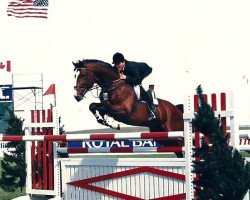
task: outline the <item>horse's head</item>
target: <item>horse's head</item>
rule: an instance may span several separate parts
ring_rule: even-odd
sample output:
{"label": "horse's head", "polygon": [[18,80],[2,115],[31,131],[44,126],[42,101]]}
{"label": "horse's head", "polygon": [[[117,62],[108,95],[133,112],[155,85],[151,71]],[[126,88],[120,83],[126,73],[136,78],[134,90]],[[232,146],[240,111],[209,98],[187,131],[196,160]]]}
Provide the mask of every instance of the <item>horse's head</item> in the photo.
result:
{"label": "horse's head", "polygon": [[91,69],[87,68],[82,61],[77,62],[79,63],[73,63],[73,64],[75,67],[75,71],[78,71],[79,73],[77,77],[75,89],[76,91],[76,95],[74,96],[77,101],[81,101],[85,95],[93,86],[95,82],[93,70],[92,72]]}
{"label": "horse's head", "polygon": [[88,90],[89,90],[93,87],[94,83],[97,83],[101,88],[106,87],[119,79],[119,75],[115,69],[108,63],[99,60],[91,59],[85,59],[85,60],[74,63],[72,64],[75,66],[74,71],[80,72],[77,78],[77,80],[75,88],[77,92],[77,94],[75,97],[77,101],[83,100],[82,99]]}

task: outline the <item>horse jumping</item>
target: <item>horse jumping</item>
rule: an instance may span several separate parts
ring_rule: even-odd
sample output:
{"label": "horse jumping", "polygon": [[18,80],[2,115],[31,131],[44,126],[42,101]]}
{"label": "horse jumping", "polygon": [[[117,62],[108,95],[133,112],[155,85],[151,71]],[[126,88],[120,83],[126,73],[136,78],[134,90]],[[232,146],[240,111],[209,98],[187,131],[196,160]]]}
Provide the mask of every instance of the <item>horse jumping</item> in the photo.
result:
{"label": "horse jumping", "polygon": [[105,121],[104,115],[107,115],[120,122],[130,125],[148,127],[151,132],[160,131],[183,131],[183,115],[181,111],[178,107],[167,101],[162,99],[158,99],[159,103],[156,109],[156,120],[148,121],[149,110],[147,104],[137,98],[133,88],[124,80],[119,79],[119,75],[113,67],[108,63],[99,60],[87,59],[73,64],[75,67],[75,71],[79,72],[77,77],[75,89],[76,89],[76,94],[75,98],[77,101],[81,101],[86,93],[93,88],[94,84],[96,84],[102,89],[99,97],[101,102],[99,103],[94,103],[90,104],[89,109],[95,116],[98,122],[109,127],[114,128]]}

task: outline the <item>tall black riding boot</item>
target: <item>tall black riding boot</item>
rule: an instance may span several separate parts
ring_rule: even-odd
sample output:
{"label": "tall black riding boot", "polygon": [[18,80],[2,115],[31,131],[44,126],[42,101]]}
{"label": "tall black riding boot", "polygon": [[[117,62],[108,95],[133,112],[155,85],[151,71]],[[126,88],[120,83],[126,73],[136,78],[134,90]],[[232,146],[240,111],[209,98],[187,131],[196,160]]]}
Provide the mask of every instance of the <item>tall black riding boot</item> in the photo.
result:
{"label": "tall black riding boot", "polygon": [[156,108],[153,104],[153,106],[149,108],[149,114],[148,121],[150,121],[156,118],[155,112],[156,110]]}
{"label": "tall black riding boot", "polygon": [[148,121],[149,121],[156,118],[156,113],[155,115],[156,109],[156,108],[153,102],[153,96],[152,91],[149,90],[146,92],[148,97],[147,96],[147,101],[149,108],[149,114]]}

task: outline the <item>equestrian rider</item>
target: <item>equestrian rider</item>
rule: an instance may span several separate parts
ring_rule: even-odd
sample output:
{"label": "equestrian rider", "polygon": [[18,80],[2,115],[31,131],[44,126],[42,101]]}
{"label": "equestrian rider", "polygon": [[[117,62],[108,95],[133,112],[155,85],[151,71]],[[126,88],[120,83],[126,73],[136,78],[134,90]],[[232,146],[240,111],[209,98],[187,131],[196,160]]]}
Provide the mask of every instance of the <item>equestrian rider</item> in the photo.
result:
{"label": "equestrian rider", "polygon": [[[140,62],[128,61],[124,58],[123,54],[119,53],[115,53],[113,56],[113,63],[117,70],[120,76],[120,79],[124,79],[126,82],[132,86],[141,85],[143,79],[149,75],[152,71],[152,68],[150,67],[145,63]],[[150,98],[150,94],[146,93],[144,89],[143,90],[143,94],[145,97],[150,110],[148,119],[149,121],[157,117],[155,115],[155,109],[156,111],[153,101],[151,96]]]}

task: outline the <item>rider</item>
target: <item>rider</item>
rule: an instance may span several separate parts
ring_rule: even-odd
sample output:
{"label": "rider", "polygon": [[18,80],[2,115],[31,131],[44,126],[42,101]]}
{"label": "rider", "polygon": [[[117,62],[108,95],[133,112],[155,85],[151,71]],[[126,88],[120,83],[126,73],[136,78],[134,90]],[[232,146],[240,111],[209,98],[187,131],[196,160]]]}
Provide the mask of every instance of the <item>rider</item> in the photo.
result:
{"label": "rider", "polygon": [[[145,63],[131,61],[127,61],[121,53],[115,53],[113,56],[113,63],[117,70],[120,76],[120,79],[123,79],[132,86],[141,85],[143,79],[149,75],[152,71],[152,68],[150,67]],[[148,119],[149,121],[157,117],[155,115],[155,110],[156,110],[153,102],[152,99],[148,93],[147,94],[143,88],[143,92],[149,107],[150,113]]]}

